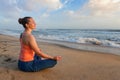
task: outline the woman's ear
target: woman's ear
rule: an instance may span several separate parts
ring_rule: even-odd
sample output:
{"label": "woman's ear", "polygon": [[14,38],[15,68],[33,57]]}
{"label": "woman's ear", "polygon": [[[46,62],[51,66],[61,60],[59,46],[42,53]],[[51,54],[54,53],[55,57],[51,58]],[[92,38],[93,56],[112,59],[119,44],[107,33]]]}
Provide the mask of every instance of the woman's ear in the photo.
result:
{"label": "woman's ear", "polygon": [[25,24],[26,28],[28,28],[30,26],[27,24]]}

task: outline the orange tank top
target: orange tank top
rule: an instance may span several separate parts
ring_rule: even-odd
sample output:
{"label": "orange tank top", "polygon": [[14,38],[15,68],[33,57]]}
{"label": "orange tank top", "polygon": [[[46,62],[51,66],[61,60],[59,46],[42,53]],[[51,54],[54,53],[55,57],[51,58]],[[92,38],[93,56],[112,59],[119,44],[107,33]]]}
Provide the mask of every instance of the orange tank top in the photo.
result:
{"label": "orange tank top", "polygon": [[19,58],[20,60],[25,62],[30,61],[32,61],[34,59],[34,55],[35,53],[34,52],[29,45],[27,45],[23,44],[22,40],[20,38],[21,49]]}

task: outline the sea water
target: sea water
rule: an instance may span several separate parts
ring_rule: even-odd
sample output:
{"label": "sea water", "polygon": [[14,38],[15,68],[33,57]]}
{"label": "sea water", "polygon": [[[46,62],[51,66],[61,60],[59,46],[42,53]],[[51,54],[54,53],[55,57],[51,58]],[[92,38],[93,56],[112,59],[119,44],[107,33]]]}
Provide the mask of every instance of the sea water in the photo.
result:
{"label": "sea water", "polygon": [[[112,47],[116,48],[120,48],[120,30],[110,30],[108,29],[104,30],[96,29],[98,30],[94,29],[37,29],[32,32],[33,34],[37,39],[37,40],[41,41],[39,40],[55,41],[60,42],[58,41],[62,42],[66,42],[78,44],[80,43],[85,44],[89,44],[101,46]],[[5,34],[14,36],[19,37],[20,33],[24,32],[22,31],[24,30],[14,29],[15,30],[11,29],[1,29],[0,32],[0,34]]]}

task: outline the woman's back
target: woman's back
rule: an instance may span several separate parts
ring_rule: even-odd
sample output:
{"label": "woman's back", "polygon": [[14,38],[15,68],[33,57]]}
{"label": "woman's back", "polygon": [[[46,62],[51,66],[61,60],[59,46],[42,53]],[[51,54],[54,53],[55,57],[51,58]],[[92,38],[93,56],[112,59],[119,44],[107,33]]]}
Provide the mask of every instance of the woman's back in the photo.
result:
{"label": "woman's back", "polygon": [[28,39],[29,41],[28,34],[25,34],[23,33],[20,38],[20,41],[21,47],[19,59],[22,61],[32,61],[34,58],[34,52],[30,46],[29,43]]}

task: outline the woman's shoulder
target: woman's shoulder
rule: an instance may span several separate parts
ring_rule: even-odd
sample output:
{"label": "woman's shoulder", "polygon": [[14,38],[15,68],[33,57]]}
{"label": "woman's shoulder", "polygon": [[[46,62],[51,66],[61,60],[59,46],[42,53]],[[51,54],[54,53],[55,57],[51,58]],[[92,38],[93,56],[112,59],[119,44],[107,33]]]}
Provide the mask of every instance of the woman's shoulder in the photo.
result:
{"label": "woman's shoulder", "polygon": [[30,39],[34,39],[34,35],[30,34],[29,34],[26,36]]}

